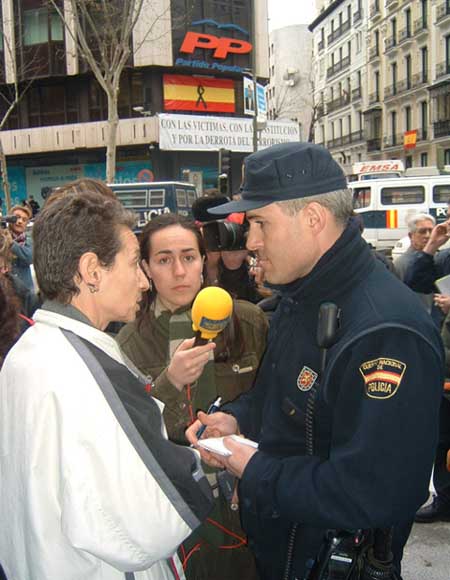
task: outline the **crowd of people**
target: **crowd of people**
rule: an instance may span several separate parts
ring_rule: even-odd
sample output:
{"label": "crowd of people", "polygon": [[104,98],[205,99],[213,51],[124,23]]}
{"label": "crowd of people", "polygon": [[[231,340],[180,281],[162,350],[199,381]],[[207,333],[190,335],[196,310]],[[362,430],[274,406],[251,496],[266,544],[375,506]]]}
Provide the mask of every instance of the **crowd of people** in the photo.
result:
{"label": "crowd of people", "polygon": [[[326,149],[310,143],[290,143],[270,147],[245,158],[240,197],[205,202],[197,222],[170,213],[152,219],[136,237],[134,216],[120,204],[106,184],[93,180],[79,180],[57,190],[35,211],[31,242],[27,226],[34,213],[26,205],[12,208],[17,219],[0,231],[0,527],[0,562],[7,578],[49,580],[77,578],[91,579],[286,580],[331,579],[332,544],[338,545],[350,579],[367,578],[401,578],[401,558],[413,523],[450,519],[450,475],[447,469],[450,404],[444,393],[445,375],[450,376],[450,297],[436,291],[435,281],[450,273],[450,250],[437,251],[450,237],[450,221],[436,226],[434,217],[420,213],[409,220],[410,249],[392,264],[381,261],[363,239],[344,174]],[[225,287],[233,297],[233,310],[225,330],[207,344],[197,344],[191,309],[198,292],[210,284]],[[247,217],[247,241],[231,250],[210,246],[205,230],[211,220],[238,213]],[[204,426],[203,438],[222,436],[231,455],[218,455],[199,446],[198,432]],[[436,497],[425,508],[433,463]],[[270,294],[275,313],[270,317],[258,303]],[[259,447],[243,445],[229,436],[242,435],[255,441]],[[219,396],[223,404],[217,413],[204,413]],[[384,561],[375,549],[383,538]],[[34,264],[38,295],[29,270]]]}

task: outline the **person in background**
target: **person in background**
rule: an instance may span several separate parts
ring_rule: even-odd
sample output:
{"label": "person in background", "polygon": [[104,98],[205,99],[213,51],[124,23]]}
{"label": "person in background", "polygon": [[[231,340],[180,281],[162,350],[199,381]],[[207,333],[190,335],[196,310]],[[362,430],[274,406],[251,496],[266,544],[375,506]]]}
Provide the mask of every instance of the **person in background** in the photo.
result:
{"label": "person in background", "polygon": [[67,183],[59,187],[53,189],[52,191],[45,201],[45,207],[57,200],[69,194],[78,194],[95,192],[111,199],[117,200],[115,193],[106,184],[106,183],[100,180],[89,178],[81,178]]}
{"label": "person in background", "polygon": [[[256,253],[268,282],[278,287],[283,296],[271,323],[268,344],[253,388],[214,414],[199,413],[199,419],[185,432],[190,443],[197,446],[196,433],[201,424],[207,425],[205,436],[241,433],[259,443],[258,450],[225,438],[231,456],[221,457],[202,450],[202,457],[213,465],[222,465],[240,479],[239,490],[242,522],[258,564],[258,571],[264,580],[306,578],[314,562],[320,565],[329,533],[342,538],[360,530],[371,530],[381,541],[384,554],[394,554],[389,576],[385,575],[386,561],[377,566],[376,576],[399,578],[403,547],[408,537],[416,510],[426,498],[437,437],[437,420],[444,373],[444,356],[440,335],[416,297],[374,257],[354,218],[351,194],[341,167],[326,149],[316,144],[296,142],[272,146],[245,158],[242,199],[214,208],[210,212],[245,212],[250,225],[247,248]],[[368,553],[341,544],[349,562]],[[336,554],[323,565],[338,561],[344,566],[345,559]],[[366,557],[361,577],[368,577],[369,561]]]}
{"label": "person in background", "polygon": [[[228,327],[210,344],[194,347],[191,313],[191,304],[202,286],[205,256],[204,243],[200,232],[193,222],[174,214],[167,214],[153,218],[145,227],[140,236],[142,264],[150,282],[150,288],[147,292],[136,321],[128,324],[119,333],[117,339],[122,350],[145,375],[152,377],[152,394],[164,403],[164,416],[170,439],[186,445],[185,431],[194,419],[197,408],[206,408],[220,395],[223,402],[232,400],[252,386],[266,343],[267,324],[263,312],[251,303],[239,300],[234,302],[234,313]],[[215,512],[208,521],[185,546],[187,555],[199,544],[199,548],[187,562],[186,575],[193,580],[228,580],[234,578],[253,579],[255,574],[253,557],[242,541],[243,534],[239,524],[239,513],[231,509],[232,498],[227,500],[221,492],[217,501]],[[214,486],[218,487],[216,474],[210,474]],[[231,533],[221,533],[215,522]]]}
{"label": "person in background", "polygon": [[11,209],[11,214],[17,217],[17,222],[9,224],[9,230],[13,238],[12,251],[15,257],[12,271],[30,291],[34,292],[34,287],[30,267],[33,261],[32,243],[26,233],[26,229],[29,221],[32,217],[32,213],[28,206],[22,205],[16,205]]}
{"label": "person in background", "polygon": [[211,491],[201,468],[198,453],[189,447],[176,445],[168,440],[162,417],[162,405],[146,391],[147,380],[124,357],[114,340],[103,331],[111,320],[129,322],[135,318],[143,292],[149,287],[140,265],[139,245],[133,232],[135,217],[115,200],[94,192],[83,192],[62,197],[40,211],[33,228],[36,275],[46,302],[34,315],[35,322],[8,353],[0,373],[0,471],[2,475],[0,501],[1,524],[0,561],[8,578],[58,580],[76,577],[85,580],[171,580],[185,577],[175,551],[208,514],[212,504]]}
{"label": "person in background", "polygon": [[18,301],[20,313],[23,322],[22,327],[23,330],[29,326],[26,320],[32,317],[35,311],[40,306],[40,301],[37,295],[26,286],[18,276],[13,274],[13,264],[16,258],[13,253],[13,249],[14,243],[11,234],[8,229],[0,229],[0,276],[2,276],[5,284],[9,286],[11,291],[15,296]]}
{"label": "person in background", "polygon": [[[433,216],[423,213],[412,215],[407,223],[408,229],[408,234],[411,243],[408,249],[402,254],[395,259],[394,264],[399,277],[403,282],[405,279],[405,275],[408,269],[415,259],[424,248],[428,242],[436,222]],[[433,303],[433,294],[429,294],[417,292],[427,311],[431,314]]]}
{"label": "person in background", "polygon": [[30,207],[32,211],[32,217],[34,218],[36,216],[40,209],[40,205],[39,204],[34,198],[31,194],[28,200],[28,204]]}

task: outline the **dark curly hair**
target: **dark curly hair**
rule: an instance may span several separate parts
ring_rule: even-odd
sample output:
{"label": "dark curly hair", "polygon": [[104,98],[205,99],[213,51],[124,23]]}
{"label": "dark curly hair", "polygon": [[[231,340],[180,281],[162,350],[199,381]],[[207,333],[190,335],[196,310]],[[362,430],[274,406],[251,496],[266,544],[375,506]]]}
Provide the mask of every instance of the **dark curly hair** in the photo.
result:
{"label": "dark curly hair", "polygon": [[9,280],[4,276],[0,274],[0,326],[1,330],[0,335],[0,368],[6,355],[17,339],[20,333],[20,320],[19,316],[20,310],[20,303]]}

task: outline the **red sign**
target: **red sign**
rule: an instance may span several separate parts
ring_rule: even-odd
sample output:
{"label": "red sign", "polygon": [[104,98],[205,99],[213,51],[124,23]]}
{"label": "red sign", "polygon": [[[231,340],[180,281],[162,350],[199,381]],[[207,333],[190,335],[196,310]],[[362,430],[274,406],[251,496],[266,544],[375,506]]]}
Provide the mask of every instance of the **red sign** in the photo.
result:
{"label": "red sign", "polygon": [[252,51],[252,44],[246,41],[229,38],[220,38],[213,35],[193,32],[187,32],[179,52],[193,54],[196,48],[210,50],[214,50],[213,57],[220,59],[226,59],[229,54],[246,54]]}

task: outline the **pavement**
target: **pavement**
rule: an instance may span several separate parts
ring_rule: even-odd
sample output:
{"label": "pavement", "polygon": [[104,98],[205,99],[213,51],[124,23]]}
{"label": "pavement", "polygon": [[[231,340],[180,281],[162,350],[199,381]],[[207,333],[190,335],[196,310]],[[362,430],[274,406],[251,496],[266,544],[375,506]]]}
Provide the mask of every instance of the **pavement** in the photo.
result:
{"label": "pavement", "polygon": [[429,524],[414,524],[412,531],[404,552],[402,563],[402,576],[403,580],[449,580],[450,576],[450,522],[437,522]]}

